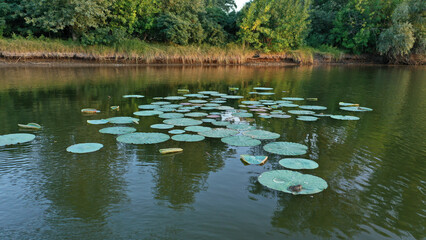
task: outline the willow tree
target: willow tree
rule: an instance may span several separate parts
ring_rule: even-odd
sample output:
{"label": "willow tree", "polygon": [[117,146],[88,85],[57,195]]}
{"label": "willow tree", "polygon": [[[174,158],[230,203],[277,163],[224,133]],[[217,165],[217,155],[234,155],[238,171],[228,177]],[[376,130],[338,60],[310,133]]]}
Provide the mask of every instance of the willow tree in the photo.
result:
{"label": "willow tree", "polygon": [[242,16],[239,23],[240,30],[238,34],[242,42],[260,50],[269,51],[278,51],[291,48],[296,48],[302,44],[307,32],[309,21],[308,22],[310,0],[253,0],[242,9]]}

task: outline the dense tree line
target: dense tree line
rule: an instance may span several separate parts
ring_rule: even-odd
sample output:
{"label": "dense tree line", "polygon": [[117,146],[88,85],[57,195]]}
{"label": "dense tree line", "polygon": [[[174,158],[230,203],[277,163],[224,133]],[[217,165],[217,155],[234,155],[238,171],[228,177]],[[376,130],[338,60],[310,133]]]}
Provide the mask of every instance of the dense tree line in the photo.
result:
{"label": "dense tree line", "polygon": [[385,55],[394,60],[402,59],[413,53],[424,54],[426,46],[425,33],[425,23],[426,1],[422,0],[251,0],[239,12],[235,11],[235,0],[0,0],[0,35],[5,37],[20,36],[43,36],[53,38],[71,39],[87,45],[100,44],[113,44],[127,38],[135,38],[150,42],[163,42],[181,45],[196,44],[207,44],[219,46],[234,42],[263,51],[279,51],[306,46],[318,47],[323,45],[335,47],[351,53],[377,53]]}

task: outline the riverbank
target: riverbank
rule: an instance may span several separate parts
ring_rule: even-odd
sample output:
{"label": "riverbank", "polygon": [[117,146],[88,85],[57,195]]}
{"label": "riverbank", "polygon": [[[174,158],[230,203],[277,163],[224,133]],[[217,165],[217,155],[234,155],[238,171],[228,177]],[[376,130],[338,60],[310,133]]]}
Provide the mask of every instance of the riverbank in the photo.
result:
{"label": "riverbank", "polygon": [[[150,44],[137,40],[126,40],[115,46],[85,46],[75,42],[69,41],[50,39],[0,39],[0,61],[5,63],[28,62],[79,62],[109,64],[107,63],[120,64],[173,64],[196,65],[303,65],[326,64],[385,64],[385,59],[379,56],[369,55],[354,55],[346,54],[336,49],[332,48],[315,49],[306,47],[301,49],[277,53],[262,53],[233,44],[229,44],[223,47],[217,47],[205,45],[197,46],[184,46],[157,44]],[[416,57],[412,62],[417,64],[424,65],[424,56]]]}

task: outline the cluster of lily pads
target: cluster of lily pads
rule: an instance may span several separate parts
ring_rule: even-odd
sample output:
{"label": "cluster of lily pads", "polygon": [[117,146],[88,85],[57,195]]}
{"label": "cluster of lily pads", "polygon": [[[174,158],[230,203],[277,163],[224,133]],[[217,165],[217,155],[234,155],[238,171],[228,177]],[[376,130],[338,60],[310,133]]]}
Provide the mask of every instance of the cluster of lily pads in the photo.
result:
{"label": "cluster of lily pads", "polygon": [[[316,98],[285,97],[279,100],[244,100],[240,102],[239,108],[223,105],[229,101],[241,100],[243,96],[226,94],[215,91],[203,91],[196,93],[191,93],[186,89],[178,89],[179,96],[155,97],[151,103],[138,106],[138,110],[133,113],[134,117],[124,116],[92,120],[87,120],[87,123],[96,125],[109,124],[115,125],[99,129],[99,133],[115,135],[118,142],[126,144],[155,144],[165,142],[171,139],[178,142],[197,142],[202,141],[206,138],[220,138],[222,142],[232,146],[241,147],[251,147],[261,145],[263,141],[279,139],[280,134],[256,128],[251,122],[254,114],[262,118],[274,118],[285,119],[297,116],[296,120],[307,121],[315,121],[322,117],[327,117],[340,120],[358,120],[360,117],[344,115],[336,115],[314,112],[327,110],[326,106],[296,104],[305,101],[317,101]],[[262,173],[258,179],[261,184],[273,189],[294,194],[311,194],[320,192],[328,187],[326,181],[318,177],[293,171],[303,169],[316,169],[319,165],[312,160],[297,158],[284,158],[279,163],[284,167],[293,170],[275,170]],[[267,153],[289,156],[305,155],[309,148],[302,144],[291,142],[278,141],[265,144],[263,148]],[[167,130],[167,134],[160,132],[137,132],[136,128],[122,125],[139,124],[140,117],[154,117],[162,119],[162,123],[154,124],[149,127],[153,129]],[[85,153],[97,151],[104,146],[99,143],[80,143],[68,147],[66,151],[74,153]],[[11,135],[0,136],[0,146],[34,140],[35,136],[31,134]],[[264,164],[268,156],[259,156],[241,155],[242,161],[247,164]],[[373,110],[369,108],[361,107],[357,104],[340,102],[340,110],[357,112]],[[250,95],[274,95],[274,92],[265,92],[274,89],[265,87],[256,87]],[[81,112],[91,114],[99,113],[100,109],[84,108]],[[181,152],[180,148],[160,149],[160,153]],[[144,95],[125,95],[124,98],[144,98]],[[230,92],[236,92],[238,88],[230,88]],[[114,106],[110,108],[118,110],[118,106]],[[285,113],[282,109],[287,109]],[[28,128],[32,127],[29,123]]]}

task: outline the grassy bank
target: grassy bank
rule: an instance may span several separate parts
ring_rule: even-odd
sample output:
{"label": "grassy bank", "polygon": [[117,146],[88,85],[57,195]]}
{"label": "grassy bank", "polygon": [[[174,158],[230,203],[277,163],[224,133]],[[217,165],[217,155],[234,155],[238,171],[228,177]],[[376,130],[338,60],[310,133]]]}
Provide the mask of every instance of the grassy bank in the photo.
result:
{"label": "grassy bank", "polygon": [[310,64],[314,63],[316,59],[326,59],[332,62],[336,62],[340,60],[344,54],[340,51],[333,48],[327,47],[316,49],[307,47],[296,50],[277,53],[260,53],[260,57],[254,57],[257,52],[252,49],[244,48],[241,46],[233,44],[229,44],[223,47],[218,47],[206,45],[197,45],[183,46],[148,43],[138,40],[126,40],[112,46],[96,45],[98,46],[85,46],[76,42],[53,39],[27,39],[20,38],[16,39],[0,39],[0,57],[4,59],[29,60],[40,60],[44,59],[55,60],[67,59],[84,60],[103,62],[115,62],[149,64],[240,64],[264,62],[277,62],[301,64]]}

